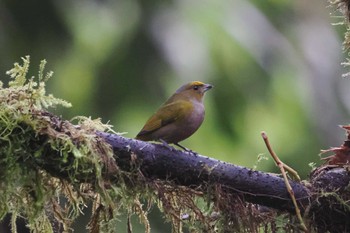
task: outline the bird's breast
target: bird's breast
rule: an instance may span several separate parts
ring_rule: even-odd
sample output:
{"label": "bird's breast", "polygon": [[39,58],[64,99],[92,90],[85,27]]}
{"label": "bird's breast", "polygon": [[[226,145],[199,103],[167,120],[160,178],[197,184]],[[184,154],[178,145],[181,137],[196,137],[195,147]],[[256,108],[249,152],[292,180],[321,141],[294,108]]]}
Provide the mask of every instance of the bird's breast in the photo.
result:
{"label": "bird's breast", "polygon": [[202,103],[195,103],[197,104],[193,104],[191,111],[188,111],[188,113],[183,119],[179,121],[179,124],[187,125],[184,128],[188,131],[194,133],[200,126],[202,123],[204,119],[205,112],[204,107]]}
{"label": "bird's breast", "polygon": [[171,136],[169,135],[168,141],[171,142],[175,142],[175,143],[183,140],[191,136],[201,125],[204,119],[205,112],[203,104],[199,103],[198,104],[194,104],[190,111],[186,111],[189,112],[183,117],[174,123],[174,130]]}

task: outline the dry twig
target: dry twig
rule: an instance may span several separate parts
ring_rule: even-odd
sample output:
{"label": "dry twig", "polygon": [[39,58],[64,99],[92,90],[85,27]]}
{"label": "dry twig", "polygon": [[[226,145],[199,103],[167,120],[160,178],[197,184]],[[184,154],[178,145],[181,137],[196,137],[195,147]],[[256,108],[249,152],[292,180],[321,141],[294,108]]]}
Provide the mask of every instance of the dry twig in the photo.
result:
{"label": "dry twig", "polygon": [[297,204],[293,189],[292,188],[289,182],[287,177],[286,170],[295,178],[300,182],[300,178],[297,172],[293,169],[287,165],[282,162],[278,157],[276,153],[273,150],[270,144],[267,134],[263,131],[261,134],[264,141],[269,152],[273,158],[276,164],[280,169],[286,186],[287,190],[289,193],[295,207],[295,211],[298,219],[299,220],[301,229],[305,232],[309,232],[305,225],[299,208]]}

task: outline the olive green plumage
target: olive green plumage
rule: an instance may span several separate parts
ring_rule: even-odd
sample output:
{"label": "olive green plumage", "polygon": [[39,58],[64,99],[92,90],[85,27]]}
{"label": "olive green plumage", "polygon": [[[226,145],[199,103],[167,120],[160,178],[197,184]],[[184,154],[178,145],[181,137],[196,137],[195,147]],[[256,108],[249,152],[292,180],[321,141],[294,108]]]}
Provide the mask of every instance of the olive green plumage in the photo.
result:
{"label": "olive green plumage", "polygon": [[136,139],[146,141],[159,140],[168,143],[172,143],[176,144],[192,135],[200,126],[204,119],[205,111],[203,103],[203,99],[205,92],[213,87],[212,85],[203,83],[198,81],[194,81],[184,85],[177,90],[156,112],[155,114],[151,116],[136,137]]}

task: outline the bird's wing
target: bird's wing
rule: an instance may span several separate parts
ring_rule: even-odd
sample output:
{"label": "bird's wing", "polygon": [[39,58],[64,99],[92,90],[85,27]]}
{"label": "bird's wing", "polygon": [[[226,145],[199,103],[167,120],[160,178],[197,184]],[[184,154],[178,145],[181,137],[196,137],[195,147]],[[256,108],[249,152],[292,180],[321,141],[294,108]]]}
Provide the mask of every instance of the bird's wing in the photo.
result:
{"label": "bird's wing", "polygon": [[175,121],[186,115],[186,111],[192,106],[191,103],[184,101],[174,101],[176,102],[166,104],[161,106],[156,113],[152,116],[151,116],[137,136],[140,136],[151,133],[155,131],[164,126],[174,122]]}

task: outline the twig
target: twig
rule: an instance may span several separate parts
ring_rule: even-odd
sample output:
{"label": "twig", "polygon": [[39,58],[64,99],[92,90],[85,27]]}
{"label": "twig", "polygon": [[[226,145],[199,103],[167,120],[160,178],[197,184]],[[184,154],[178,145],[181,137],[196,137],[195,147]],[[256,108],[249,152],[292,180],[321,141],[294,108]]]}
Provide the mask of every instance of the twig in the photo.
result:
{"label": "twig", "polygon": [[269,152],[273,158],[275,162],[278,167],[283,166],[284,170],[287,170],[291,175],[291,176],[295,178],[295,180],[299,181],[300,182],[301,180],[297,172],[292,168],[282,162],[278,157],[274,151],[273,151],[267,136],[265,132],[263,131],[261,134]]}
{"label": "twig", "polygon": [[264,141],[269,152],[273,158],[276,164],[280,169],[286,186],[287,190],[289,193],[293,203],[295,207],[295,211],[298,219],[299,220],[301,229],[305,232],[309,232],[305,225],[301,215],[301,213],[296,201],[295,197],[294,192],[289,182],[286,173],[285,169],[286,170],[293,175],[293,177],[300,181],[300,178],[296,171],[282,162],[278,157],[276,153],[273,150],[271,146],[267,135],[265,132],[261,132],[261,135]]}

